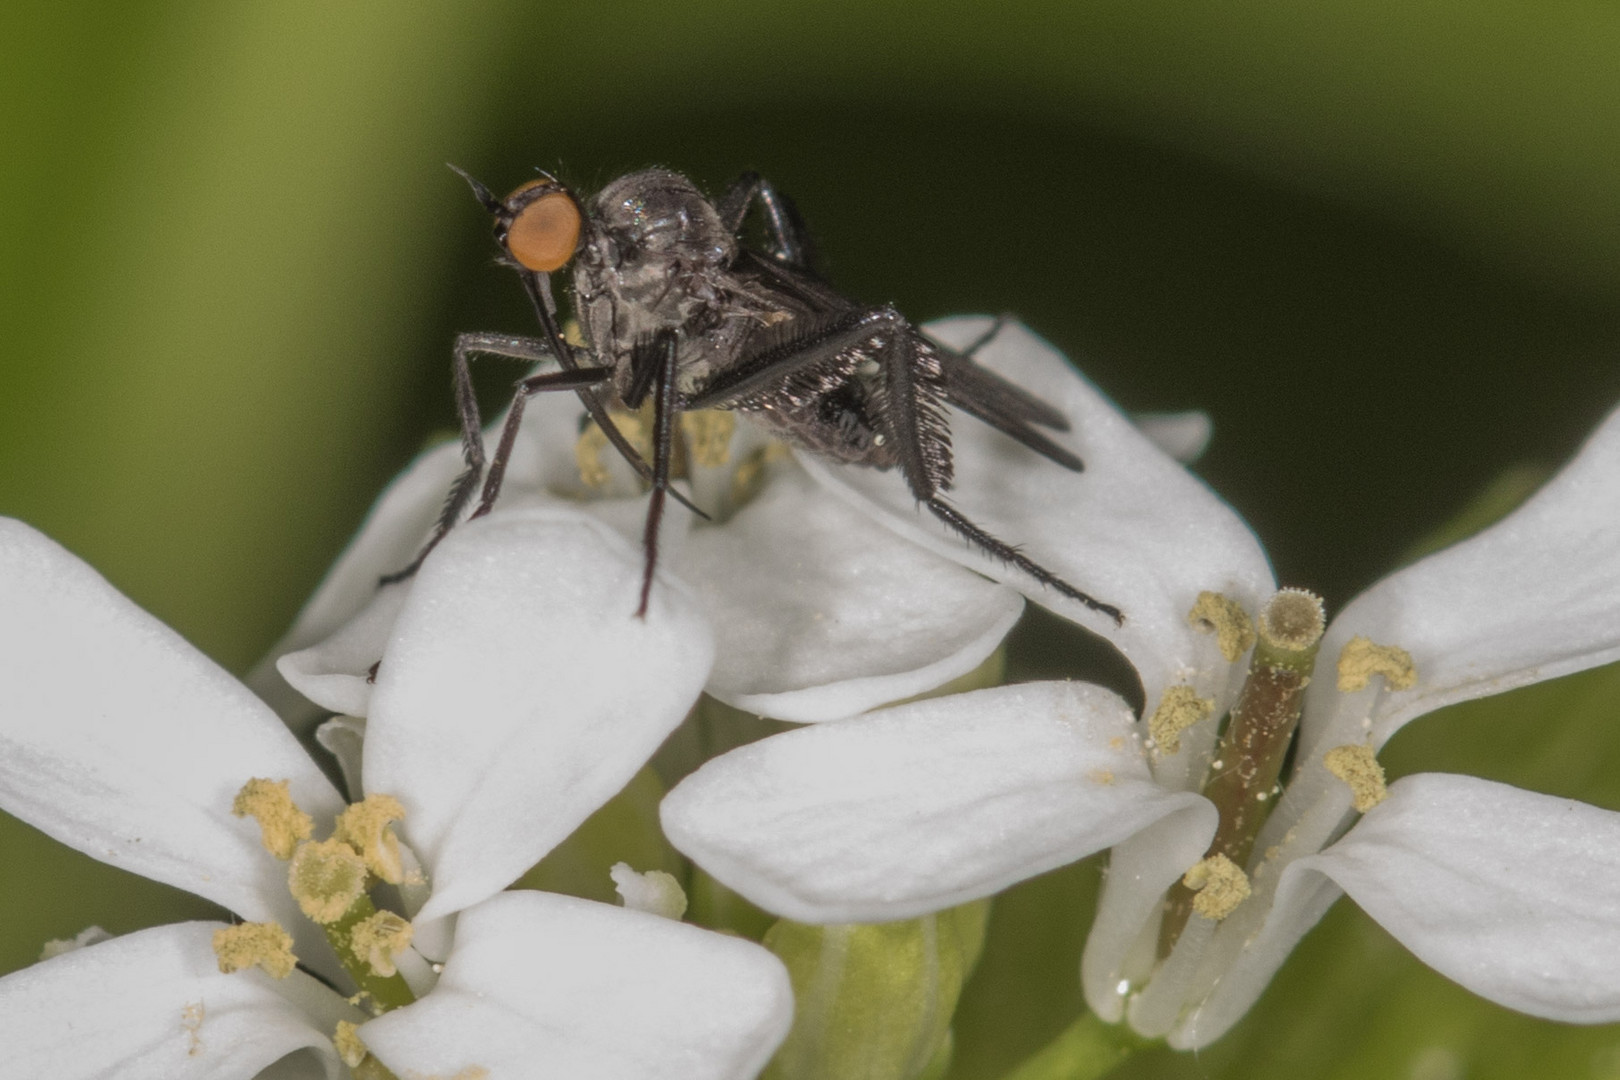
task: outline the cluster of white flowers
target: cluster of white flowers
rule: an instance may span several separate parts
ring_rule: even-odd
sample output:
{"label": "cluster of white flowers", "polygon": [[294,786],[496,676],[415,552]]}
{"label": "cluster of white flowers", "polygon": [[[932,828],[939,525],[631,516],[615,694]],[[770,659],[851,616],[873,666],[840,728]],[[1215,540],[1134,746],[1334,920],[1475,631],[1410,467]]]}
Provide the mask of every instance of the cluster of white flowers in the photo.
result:
{"label": "cluster of white flowers", "polygon": [[[1442,706],[1620,658],[1620,414],[1531,501],[1487,532],[1385,579],[1347,607],[1321,638],[1324,673],[1303,684],[1298,760],[1224,907],[1199,906],[1175,932],[1162,931],[1167,892],[1206,859],[1223,814],[1202,792],[1218,761],[1217,730],[1251,678],[1253,640],[1243,632],[1277,592],[1263,549],[1234,513],[1037,338],[1009,324],[977,359],[1065,412],[1084,473],[1058,467],[969,418],[955,425],[956,503],[970,518],[1127,617],[1120,626],[969,548],[914,506],[898,476],[785,455],[744,424],[688,432],[686,491],[714,520],[667,514],[661,571],[645,619],[636,619],[644,496],[579,437],[579,404],[567,395],[535,402],[495,513],[457,527],[411,580],[378,589],[378,577],[411,561],[459,467],[454,445],[426,454],[390,488],[272,659],[248,681],[285,719],[54,543],[20,523],[0,522],[0,807],[84,853],[213,900],[249,923],[281,926],[302,970],[260,952],[231,974],[219,922],[158,927],[64,952],[0,980],[0,1077],[491,1076],[740,1078],[755,1076],[789,1032],[793,1002],[784,965],[759,945],[679,923],[685,900],[673,879],[615,868],[625,908],[533,891],[503,891],[631,780],[704,692],[746,711],[811,725],[714,757],[664,799],[664,832],[696,865],[772,913],[805,923],[883,922],[934,913],[1110,847],[1112,862],[1081,975],[1092,1011],[1183,1048],[1215,1040],[1248,1009],[1294,944],[1344,890],[1426,962],[1481,995],[1530,1013],[1583,1023],[1620,1019],[1620,814],[1467,777],[1417,774],[1382,789],[1375,752],[1406,721]],[[998,647],[1029,597],[1109,639],[1138,670],[1148,705],[1140,719],[1112,692],[1082,683],[1026,683],[893,705],[972,671]],[[413,933],[356,961],[343,914],[315,917],[281,863],[328,842],[367,861],[356,881],[386,884]],[[321,732],[356,800],[384,799],[399,812],[375,829],[383,867],[342,819],[345,800],[287,728],[335,712]],[[282,783],[288,813],[314,823],[276,840],[268,811],[238,817],[236,796],[253,780]],[[976,339],[986,321],[960,318],[928,328],[946,344]],[[1194,419],[1152,424],[1159,442],[1200,443]],[[389,1003],[367,972],[403,987]]]}

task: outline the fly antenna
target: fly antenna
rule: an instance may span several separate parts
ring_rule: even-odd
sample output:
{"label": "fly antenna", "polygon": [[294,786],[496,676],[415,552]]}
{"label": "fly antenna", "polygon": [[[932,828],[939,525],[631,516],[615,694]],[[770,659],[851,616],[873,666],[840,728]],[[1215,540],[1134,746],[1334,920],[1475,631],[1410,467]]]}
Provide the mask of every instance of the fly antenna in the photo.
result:
{"label": "fly antenna", "polygon": [[502,202],[494,196],[488,188],[464,170],[452,163],[446,163],[448,167],[468,183],[479,202],[492,214],[500,212],[503,207]]}

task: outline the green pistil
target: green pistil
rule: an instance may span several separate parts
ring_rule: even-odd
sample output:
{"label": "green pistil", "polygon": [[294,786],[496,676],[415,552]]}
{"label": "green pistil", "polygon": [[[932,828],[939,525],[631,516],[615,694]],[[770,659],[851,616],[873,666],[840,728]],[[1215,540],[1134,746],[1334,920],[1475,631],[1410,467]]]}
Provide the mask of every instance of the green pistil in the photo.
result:
{"label": "green pistil", "polygon": [[[1320,600],[1304,590],[1284,589],[1273,596],[1262,611],[1249,673],[1220,742],[1203,793],[1217,808],[1220,824],[1205,857],[1223,856],[1239,869],[1248,863],[1257,834],[1275,800],[1277,781],[1299,719],[1305,688],[1309,682],[1325,623]],[[1194,890],[1184,882],[1171,888],[1159,940],[1159,956],[1169,955],[1193,910]]]}
{"label": "green pistil", "polygon": [[376,974],[367,957],[356,951],[353,942],[353,933],[356,926],[376,914],[376,908],[369,896],[361,894],[337,920],[323,925],[322,929],[343,966],[378,1013],[384,1012],[413,1003],[416,999],[403,977],[397,973],[387,976]]}

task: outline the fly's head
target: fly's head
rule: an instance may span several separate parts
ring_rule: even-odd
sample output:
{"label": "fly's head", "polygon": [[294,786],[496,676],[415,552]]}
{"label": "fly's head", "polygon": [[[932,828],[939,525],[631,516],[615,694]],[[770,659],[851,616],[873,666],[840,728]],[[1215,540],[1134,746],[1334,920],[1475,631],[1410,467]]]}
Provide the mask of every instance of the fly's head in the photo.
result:
{"label": "fly's head", "polygon": [[573,280],[581,319],[590,342],[616,360],[624,358],[634,343],[665,329],[697,329],[725,295],[727,270],[736,253],[736,243],[712,205],[688,179],[670,171],[654,169],[629,174],[609,184],[590,203],[587,229]]}

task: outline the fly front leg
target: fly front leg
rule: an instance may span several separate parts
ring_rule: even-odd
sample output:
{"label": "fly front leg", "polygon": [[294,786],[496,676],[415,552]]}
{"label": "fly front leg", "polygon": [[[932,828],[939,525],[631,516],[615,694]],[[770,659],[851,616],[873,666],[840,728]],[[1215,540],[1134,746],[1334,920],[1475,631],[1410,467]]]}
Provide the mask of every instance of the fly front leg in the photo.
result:
{"label": "fly front leg", "polygon": [[494,333],[476,332],[457,335],[453,350],[453,381],[465,469],[452,485],[431,535],[415,559],[402,570],[383,576],[378,584],[385,585],[412,577],[426,557],[456,523],[476,488],[485,466],[481,416],[472,383],[470,369],[472,360],[480,356],[493,356],[535,363],[555,357],[550,343],[543,339]]}

